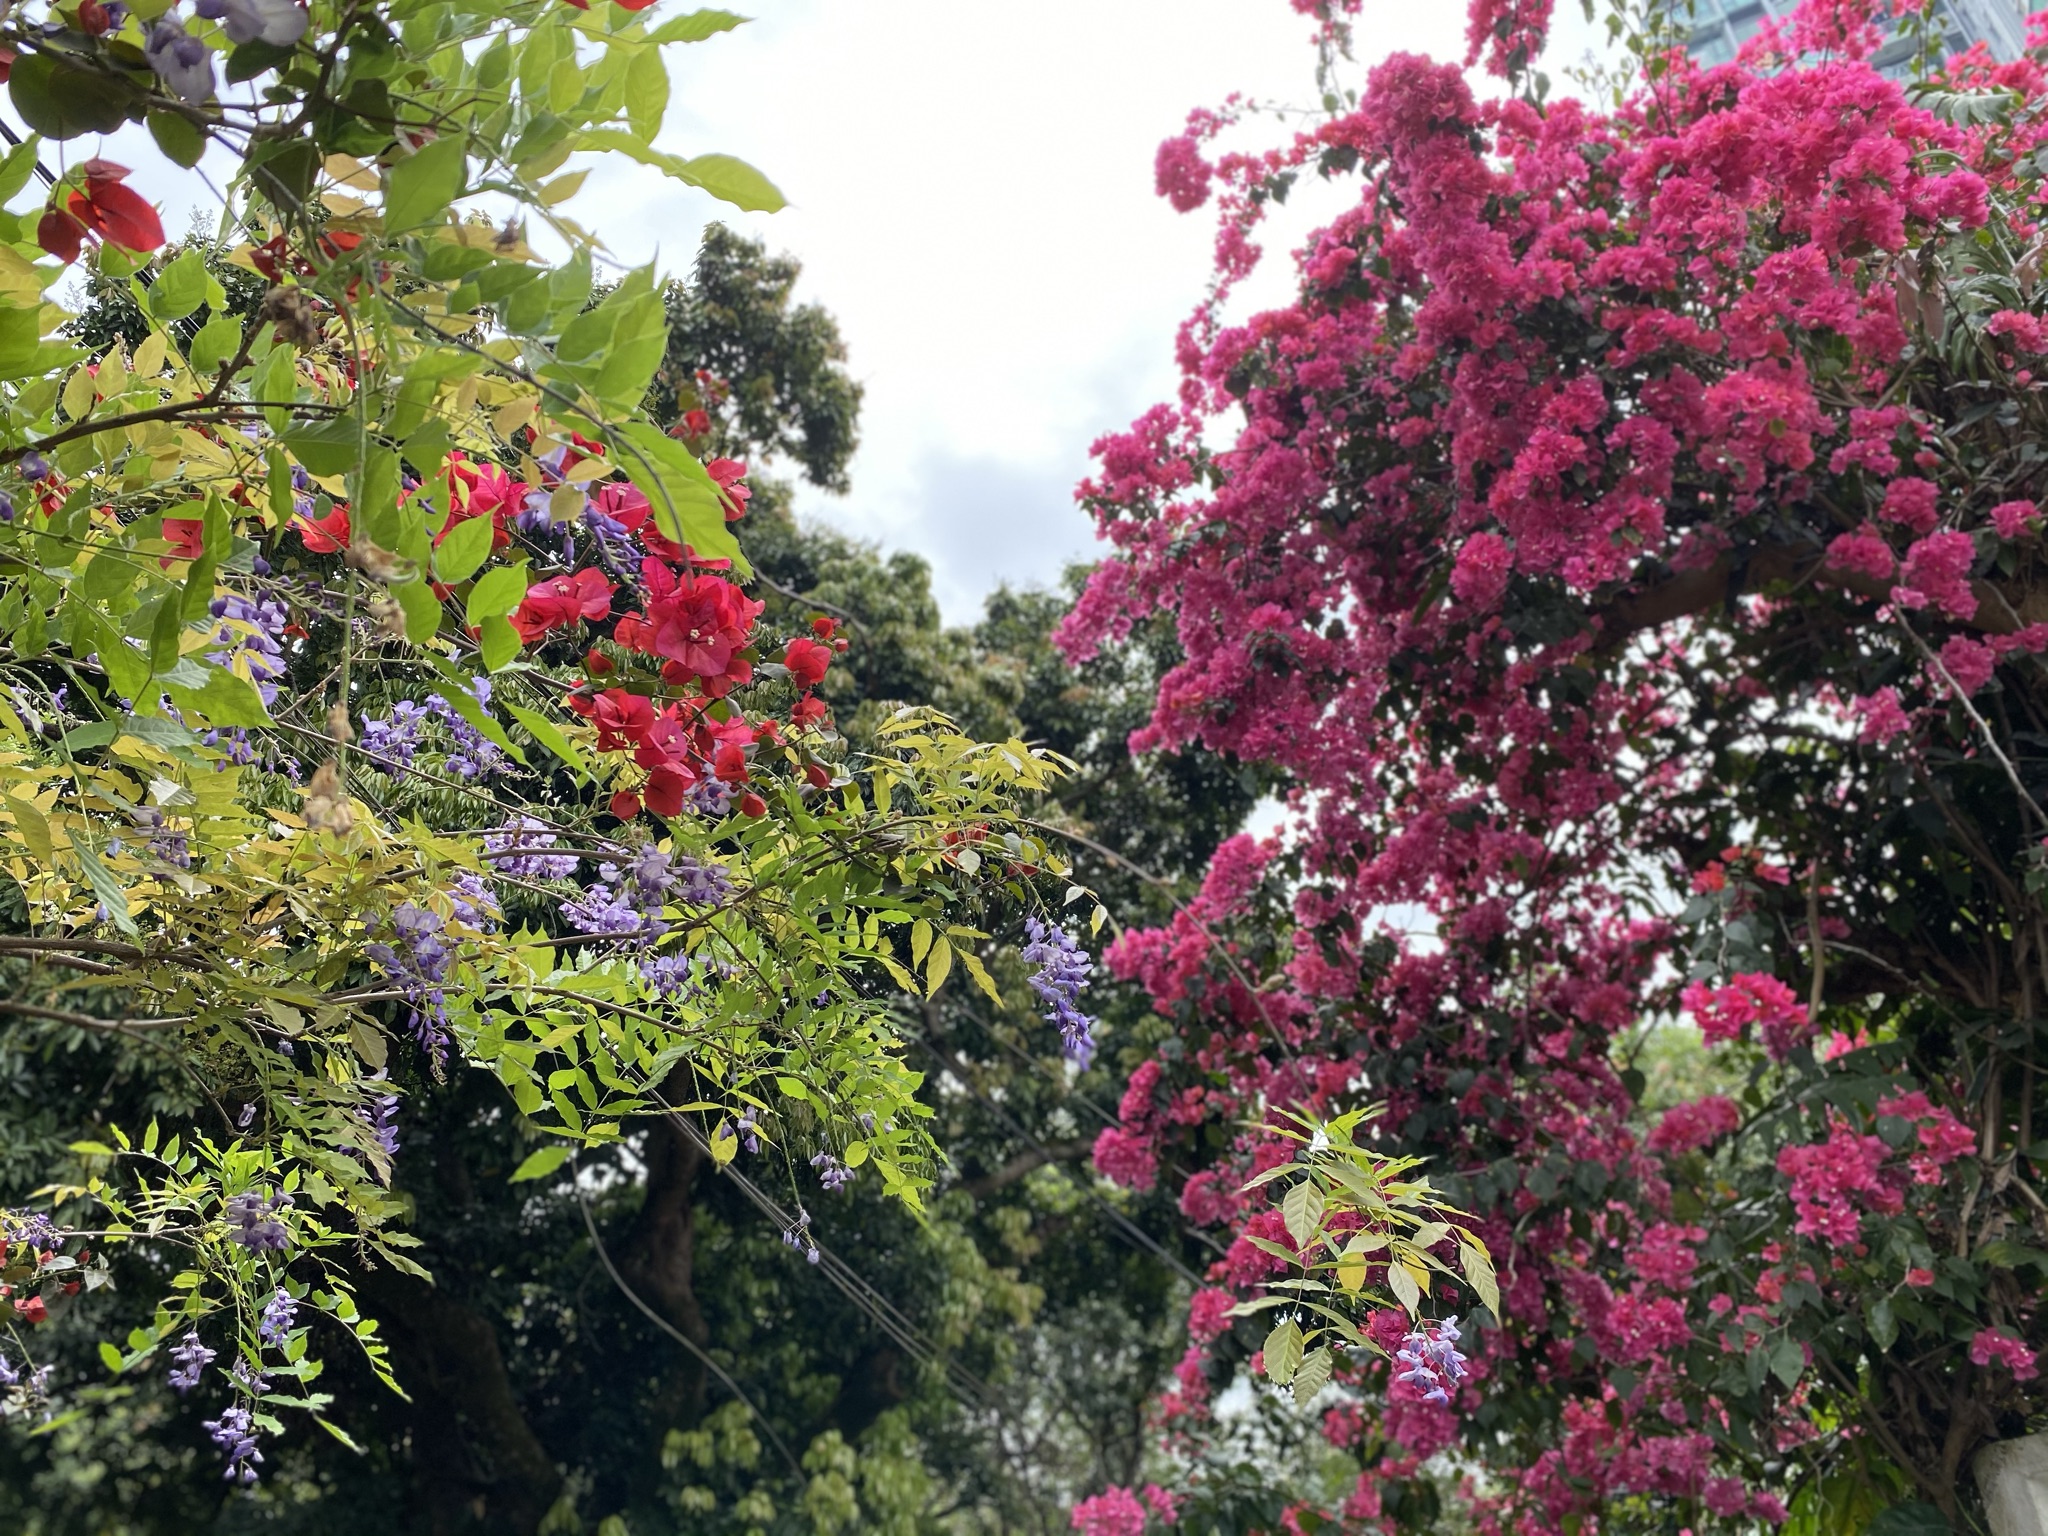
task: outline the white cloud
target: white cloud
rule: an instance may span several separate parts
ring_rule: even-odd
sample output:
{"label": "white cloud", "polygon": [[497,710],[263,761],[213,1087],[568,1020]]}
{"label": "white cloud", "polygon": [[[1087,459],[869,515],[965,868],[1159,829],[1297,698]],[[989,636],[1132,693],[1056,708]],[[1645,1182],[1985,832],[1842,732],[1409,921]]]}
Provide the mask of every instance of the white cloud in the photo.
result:
{"label": "white cloud", "polygon": [[[777,215],[744,215],[636,165],[602,166],[573,210],[623,261],[686,268],[707,219],[722,219],[803,260],[802,295],[837,314],[868,398],[849,497],[804,491],[799,506],[852,532],[928,555],[948,618],[967,620],[996,581],[1053,581],[1066,561],[1092,553],[1091,531],[1070,500],[1094,440],[1173,392],[1173,335],[1209,280],[1210,212],[1181,217],[1153,194],[1153,153],[1196,106],[1214,106],[1234,91],[1259,101],[1308,105],[1315,91],[1307,22],[1281,0],[1051,0],[1028,7],[962,0],[767,0],[749,25],[676,53],[667,148],[740,154],[779,181],[792,205]],[[1461,57],[1465,7],[1456,0],[1371,0],[1359,24],[1355,86],[1373,62],[1398,49]],[[172,213],[209,199],[128,129],[105,144]],[[1268,239],[1268,266],[1245,300],[1271,304],[1285,295],[1287,246],[1320,219],[1312,193],[1295,198]],[[1592,35],[1566,3],[1553,56],[1581,53]]]}
{"label": "white cloud", "polygon": [[[1183,218],[1153,194],[1153,151],[1195,108],[1239,90],[1256,99],[1307,104],[1315,86],[1306,22],[1279,0],[1064,0],[1024,8],[958,0],[779,0],[744,29],[690,49],[677,64],[668,145],[684,153],[718,149],[745,156],[779,181],[793,205],[775,216],[732,216],[703,196],[625,171],[594,190],[593,217],[624,258],[644,259],[658,241],[668,262],[681,261],[700,222],[721,216],[805,262],[804,293],[838,315],[867,398],[852,493],[843,500],[806,492],[799,505],[852,531],[929,555],[948,617],[968,619],[996,580],[1044,581],[1093,548],[1089,528],[1070,501],[1093,441],[1173,390],[1172,336],[1208,281],[1212,227],[1206,212]],[[1360,37],[1368,58],[1406,47],[1451,57],[1463,47],[1461,5],[1374,6]],[[603,215],[630,198],[633,219]]]}

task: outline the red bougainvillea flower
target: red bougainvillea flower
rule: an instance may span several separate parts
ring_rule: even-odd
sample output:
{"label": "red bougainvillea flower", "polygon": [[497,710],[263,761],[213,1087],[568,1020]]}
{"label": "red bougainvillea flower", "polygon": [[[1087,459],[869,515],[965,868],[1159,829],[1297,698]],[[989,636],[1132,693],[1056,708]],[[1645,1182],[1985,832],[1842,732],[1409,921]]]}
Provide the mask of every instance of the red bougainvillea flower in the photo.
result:
{"label": "red bougainvillea flower", "polygon": [[734,585],[715,576],[696,576],[680,581],[669,566],[650,558],[641,565],[647,593],[645,616],[627,615],[615,629],[614,638],[621,646],[676,662],[697,678],[705,692],[720,696],[731,686],[751,678],[751,665],[741,656],[754,620],[763,611],[764,603],[746,598]]}
{"label": "red bougainvillea flower", "polygon": [[595,622],[608,617],[614,588],[597,569],[588,568],[569,574],[555,577],[531,587],[509,621],[529,646],[552,630],[573,626],[579,619]]}
{"label": "red bougainvillea flower", "polygon": [[294,517],[293,526],[298,532],[308,553],[332,553],[347,549],[350,539],[350,523],[347,505],[337,504],[324,516],[318,519],[310,519],[301,514]]}
{"label": "red bougainvillea flower", "polygon": [[95,157],[83,166],[86,179],[83,191],[71,191],[66,202],[69,212],[86,227],[110,243],[138,253],[154,252],[166,242],[159,214],[145,198],[121,184],[130,173],[126,167]]}
{"label": "red bougainvillea flower", "polygon": [[689,553],[685,547],[667,538],[655,525],[647,498],[638,488],[623,482],[606,482],[591,492],[589,505],[592,512],[619,525],[624,531],[636,537],[647,554],[671,563],[683,563]]}
{"label": "red bougainvillea flower", "polygon": [[682,810],[689,792],[697,782],[697,775],[684,764],[664,763],[652,770],[644,790],[646,807],[656,815],[667,817],[678,815]]}
{"label": "red bougainvillea flower", "polygon": [[199,559],[203,551],[204,524],[202,519],[166,517],[163,521],[163,536],[171,546],[169,554],[160,558],[160,563],[167,568],[174,561],[190,561]]}
{"label": "red bougainvillea flower", "polygon": [[651,701],[621,689],[609,689],[592,698],[581,695],[571,695],[569,701],[571,709],[591,720],[599,727],[598,751],[625,750],[643,741],[654,724],[655,714]]}
{"label": "red bougainvillea flower", "polygon": [[828,710],[824,702],[814,696],[806,696],[798,700],[791,712],[792,723],[800,729],[807,729],[822,723],[827,716]]}
{"label": "red bougainvillea flower", "polygon": [[[616,818],[622,821],[632,820],[640,814],[641,804],[639,797],[627,791],[619,791],[612,796],[609,803],[609,811]],[[577,4],[579,9],[588,8],[576,0],[569,0],[573,4]]]}
{"label": "red bougainvillea flower", "polygon": [[725,518],[728,522],[736,521],[745,514],[747,502],[751,494],[750,488],[739,483],[748,471],[744,462],[719,457],[708,462],[705,467],[710,476],[719,486],[726,500]]}
{"label": "red bougainvillea flower", "polygon": [[784,660],[793,680],[805,688],[815,687],[822,681],[829,667],[832,653],[829,647],[815,640],[799,638],[790,642]]}
{"label": "red bougainvillea flower", "polygon": [[51,207],[44,213],[37,226],[37,244],[48,254],[67,264],[77,258],[87,234],[87,227],[78,219],[62,209]]}
{"label": "red bougainvillea flower", "polygon": [[739,802],[739,808],[742,814],[751,817],[757,818],[766,814],[767,808],[766,803],[760,795],[750,791],[742,795]]}

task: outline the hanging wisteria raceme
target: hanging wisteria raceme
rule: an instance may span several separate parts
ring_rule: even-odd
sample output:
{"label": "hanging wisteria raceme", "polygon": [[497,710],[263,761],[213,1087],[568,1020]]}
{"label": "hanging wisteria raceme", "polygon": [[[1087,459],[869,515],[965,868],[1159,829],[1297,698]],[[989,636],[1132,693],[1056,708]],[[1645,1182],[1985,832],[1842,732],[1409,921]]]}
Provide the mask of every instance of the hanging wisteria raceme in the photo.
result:
{"label": "hanging wisteria raceme", "polygon": [[1045,1018],[1059,1029],[1065,1054],[1084,1070],[1088,1066],[1094,1053],[1093,1018],[1080,1012],[1078,1005],[1079,994],[1086,987],[1094,963],[1067,929],[1031,916],[1024,921],[1028,941],[1019,953],[1026,964],[1035,967],[1029,984],[1045,1006]]}

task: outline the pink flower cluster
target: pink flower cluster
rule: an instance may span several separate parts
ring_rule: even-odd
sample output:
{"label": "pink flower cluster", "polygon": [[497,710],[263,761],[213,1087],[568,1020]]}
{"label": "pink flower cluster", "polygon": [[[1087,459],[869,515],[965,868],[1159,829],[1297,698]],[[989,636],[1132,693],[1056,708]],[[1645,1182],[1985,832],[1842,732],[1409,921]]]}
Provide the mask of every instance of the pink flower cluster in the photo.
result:
{"label": "pink flower cluster", "polygon": [[2016,1381],[2032,1380],[2039,1374],[2037,1353],[2027,1347],[2019,1340],[1997,1330],[1986,1328],[1973,1336],[1968,1355],[1974,1365],[1987,1366],[1995,1363],[2004,1367]]}
{"label": "pink flower cluster", "polygon": [[1808,1011],[1788,985],[1766,973],[1745,973],[1734,976],[1725,986],[1711,987],[1699,980],[1686,986],[1681,1003],[1694,1019],[1709,1045],[1740,1039],[1754,1025],[1768,1056],[1782,1061],[1793,1049],[1812,1038]]}
{"label": "pink flower cluster", "polygon": [[1652,1132],[1648,1142],[1652,1150],[1672,1155],[1704,1149],[1737,1129],[1741,1121],[1740,1111],[1733,1101],[1721,1095],[1705,1095],[1699,1099],[1672,1106]]}
{"label": "pink flower cluster", "polygon": [[1111,1485],[1100,1494],[1077,1503],[1071,1513],[1072,1528],[1083,1536],[1144,1536],[1148,1510],[1168,1529],[1178,1523],[1177,1500],[1165,1489],[1154,1483],[1144,1487],[1142,1499],[1127,1488]]}

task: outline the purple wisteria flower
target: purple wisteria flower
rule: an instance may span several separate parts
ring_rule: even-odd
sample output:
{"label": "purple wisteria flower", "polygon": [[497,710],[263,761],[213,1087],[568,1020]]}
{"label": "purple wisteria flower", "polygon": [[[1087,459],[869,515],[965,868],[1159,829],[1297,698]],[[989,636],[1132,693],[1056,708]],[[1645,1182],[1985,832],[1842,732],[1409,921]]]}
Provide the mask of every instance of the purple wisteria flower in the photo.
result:
{"label": "purple wisteria flower", "polygon": [[369,1129],[376,1144],[389,1157],[394,1159],[401,1148],[395,1118],[399,1100],[394,1094],[376,1098],[368,1107],[359,1107],[355,1113]]}
{"label": "purple wisteria flower", "polygon": [[189,869],[191,865],[188,836],[185,830],[171,826],[162,811],[154,807],[140,807],[131,814],[138,830],[146,835],[148,853],[166,863],[182,869]]}
{"label": "purple wisteria flower", "polygon": [[1427,1402],[1441,1404],[1450,1402],[1450,1394],[1467,1376],[1467,1358],[1455,1347],[1462,1336],[1455,1318],[1412,1331],[1405,1336],[1395,1358],[1397,1365],[1405,1368],[1396,1371],[1396,1379],[1413,1385]]}
{"label": "purple wisteria flower", "polygon": [[224,1214],[230,1228],[228,1239],[253,1252],[283,1251],[288,1245],[288,1231],[276,1217],[277,1212],[290,1208],[293,1202],[289,1194],[274,1195],[247,1193],[230,1198],[226,1203]]}
{"label": "purple wisteria flower", "polygon": [[278,1287],[264,1307],[259,1320],[259,1339],[264,1345],[282,1348],[287,1341],[295,1323],[298,1304],[284,1288]]}
{"label": "purple wisteria flower", "polygon": [[9,1243],[23,1243],[40,1252],[50,1252],[60,1248],[67,1235],[46,1214],[26,1209],[0,1210],[0,1238]]}
{"label": "purple wisteria flower", "polygon": [[[421,745],[421,733],[430,722],[440,722],[449,738],[442,769],[451,776],[470,781],[502,771],[511,760],[505,752],[476,729],[447,700],[437,697],[423,704],[405,700],[394,702],[387,717],[365,721],[360,744],[382,770],[396,780],[403,779],[405,769],[412,766]],[[481,677],[472,679],[469,691],[482,709],[490,707],[491,681]]]}
{"label": "purple wisteria flower", "polygon": [[171,1353],[172,1368],[168,1377],[168,1384],[181,1395],[200,1385],[205,1368],[215,1357],[215,1351],[204,1345],[195,1329],[188,1332]]}
{"label": "purple wisteria flower", "polygon": [[40,482],[50,477],[53,472],[50,462],[38,452],[30,450],[17,461],[17,470],[23,479],[32,482]]}
{"label": "purple wisteria flower", "polygon": [[800,1205],[791,1226],[783,1231],[782,1240],[786,1246],[803,1251],[807,1262],[815,1265],[821,1261],[821,1253],[809,1230],[810,1217]]}
{"label": "purple wisteria flower", "polygon": [[836,1192],[852,1182],[856,1172],[842,1163],[831,1153],[822,1151],[811,1159],[811,1166],[818,1171],[821,1185],[827,1192]]}
{"label": "purple wisteria flower", "polygon": [[687,995],[696,989],[696,966],[690,956],[678,954],[648,958],[640,964],[641,977],[659,998],[668,999]]}
{"label": "purple wisteria flower", "polygon": [[236,657],[246,657],[248,671],[266,707],[274,703],[278,692],[277,681],[287,670],[281,642],[291,617],[285,607],[272,597],[253,599],[236,592],[215,599],[209,607],[213,617],[224,622],[214,637],[217,649],[207,652],[209,660],[231,671]]}
{"label": "purple wisteria flower", "polygon": [[430,717],[428,711],[417,703],[403,700],[393,704],[388,718],[366,720],[359,743],[366,754],[373,754],[378,766],[395,780],[403,777],[403,766],[410,766],[418,749],[420,731]]}
{"label": "purple wisteria flower", "polygon": [[584,933],[610,937],[635,936],[645,945],[668,930],[662,909],[671,900],[686,906],[714,906],[726,900],[734,887],[724,866],[683,855],[670,855],[649,844],[641,847],[627,864],[601,864],[597,881],[579,897],[560,904],[564,917]]}
{"label": "purple wisteria flower", "polygon": [[495,929],[502,915],[502,909],[485,876],[472,871],[464,871],[450,879],[449,892],[455,918],[463,924],[480,932],[488,932]]}
{"label": "purple wisteria flower", "polygon": [[173,93],[186,103],[196,105],[203,104],[215,95],[216,84],[212,54],[205,44],[185,31],[183,26],[176,18],[166,17],[154,23],[144,48],[144,55],[150,67]]}
{"label": "purple wisteria flower", "polygon": [[200,17],[221,21],[224,33],[237,45],[257,41],[284,48],[296,43],[308,30],[309,18],[306,7],[295,0],[196,0],[194,10]]}
{"label": "purple wisteria flower", "polygon": [[709,819],[721,819],[728,814],[738,794],[734,786],[721,780],[702,780],[690,790],[686,797],[693,810]]}
{"label": "purple wisteria flower", "polygon": [[530,816],[521,815],[501,829],[486,836],[484,846],[495,868],[508,876],[526,879],[564,879],[574,876],[580,860],[574,852],[560,853],[548,851],[558,847],[558,838],[545,822]]}
{"label": "purple wisteria flower", "polygon": [[408,901],[391,912],[390,925],[400,944],[396,946],[379,941],[365,945],[364,950],[403,990],[411,1006],[408,1024],[419,1044],[437,1063],[444,1057],[450,1039],[444,987],[452,954],[445,938],[445,920],[430,910]]}
{"label": "purple wisteria flower", "polygon": [[1077,998],[1087,985],[1093,963],[1072,935],[1064,929],[1032,917],[1025,920],[1029,942],[1021,951],[1022,960],[1037,968],[1029,983],[1045,1005],[1044,1017],[1059,1026],[1066,1056],[1085,1070],[1094,1053],[1093,1018],[1078,1011]]}
{"label": "purple wisteria flower", "polygon": [[[440,717],[447,728],[452,743],[443,763],[447,772],[466,781],[504,770],[510,760],[506,753],[465,720],[446,700],[437,698],[429,702],[428,708]],[[493,687],[487,678],[475,677],[468,690],[482,709],[488,710]]]}
{"label": "purple wisteria flower", "polygon": [[251,1414],[247,1408],[238,1403],[225,1409],[218,1420],[202,1421],[214,1443],[228,1459],[224,1479],[247,1486],[259,1481],[255,1466],[263,1460],[257,1442]]}

